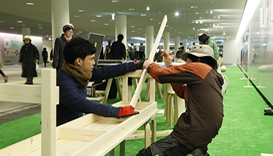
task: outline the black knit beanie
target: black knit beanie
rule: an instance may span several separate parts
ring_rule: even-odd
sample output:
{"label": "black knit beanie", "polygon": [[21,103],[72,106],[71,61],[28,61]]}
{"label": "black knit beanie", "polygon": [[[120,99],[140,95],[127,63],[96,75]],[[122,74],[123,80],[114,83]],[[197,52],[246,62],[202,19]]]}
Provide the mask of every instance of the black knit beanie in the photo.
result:
{"label": "black knit beanie", "polygon": [[205,34],[204,34],[200,36],[199,37],[199,41],[202,41],[203,44],[207,43],[206,42],[209,38],[210,37]]}

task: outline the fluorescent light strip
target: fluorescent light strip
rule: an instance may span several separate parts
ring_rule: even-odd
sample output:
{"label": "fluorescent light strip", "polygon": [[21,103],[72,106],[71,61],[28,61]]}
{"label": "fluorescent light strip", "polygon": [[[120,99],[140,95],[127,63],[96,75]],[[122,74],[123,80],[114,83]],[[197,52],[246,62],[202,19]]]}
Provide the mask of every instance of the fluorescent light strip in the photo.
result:
{"label": "fluorescent light strip", "polygon": [[248,0],[243,14],[242,18],[237,34],[236,38],[237,40],[241,38],[242,35],[247,27],[249,23],[249,22],[253,16],[254,13],[256,9],[260,2],[260,0]]}

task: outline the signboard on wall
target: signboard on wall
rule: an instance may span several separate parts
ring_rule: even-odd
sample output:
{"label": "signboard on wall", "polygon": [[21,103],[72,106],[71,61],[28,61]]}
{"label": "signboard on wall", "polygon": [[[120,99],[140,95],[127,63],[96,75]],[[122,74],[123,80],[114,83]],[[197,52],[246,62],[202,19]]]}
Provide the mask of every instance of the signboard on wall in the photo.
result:
{"label": "signboard on wall", "polygon": [[19,53],[23,43],[22,40],[22,36],[16,35],[12,35],[8,34],[0,33],[0,42],[2,46],[0,47],[2,52],[2,58],[13,57],[19,57]]}
{"label": "signboard on wall", "polygon": [[[18,34],[14,34],[2,33],[0,31],[0,50],[2,54],[2,58],[4,65],[9,65],[18,64],[19,57],[20,53],[20,50],[23,45],[23,39],[22,35]],[[39,55],[41,56],[41,55],[43,48],[43,42],[42,37],[30,36],[31,40],[31,43],[36,46],[39,52]],[[40,61],[38,62],[42,62],[42,58],[43,57],[39,57]]]}

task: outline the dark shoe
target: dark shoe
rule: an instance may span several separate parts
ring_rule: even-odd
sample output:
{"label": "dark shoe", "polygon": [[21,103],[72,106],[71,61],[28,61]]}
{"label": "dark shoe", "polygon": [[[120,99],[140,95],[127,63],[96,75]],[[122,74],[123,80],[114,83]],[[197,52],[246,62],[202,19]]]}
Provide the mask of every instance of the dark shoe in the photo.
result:
{"label": "dark shoe", "polygon": [[5,84],[8,80],[8,77],[6,76],[4,76]]}

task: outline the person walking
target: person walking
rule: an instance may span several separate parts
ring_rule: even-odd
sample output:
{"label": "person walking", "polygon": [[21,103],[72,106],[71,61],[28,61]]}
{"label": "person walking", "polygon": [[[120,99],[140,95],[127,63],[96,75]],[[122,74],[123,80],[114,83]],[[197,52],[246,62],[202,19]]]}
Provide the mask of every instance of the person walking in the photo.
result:
{"label": "person walking", "polygon": [[53,49],[51,49],[50,56],[50,61],[54,60],[53,59]]}
{"label": "person walking", "polygon": [[20,51],[19,62],[20,63],[22,63],[22,72],[21,77],[25,77],[26,79],[25,85],[26,84],[33,84],[33,77],[37,77],[36,64],[38,64],[39,57],[39,53],[37,47],[31,43],[31,40],[29,36],[24,36],[23,41],[24,41],[24,45],[22,47]]}
{"label": "person walking", "polygon": [[140,61],[144,61],[145,59],[145,51],[144,53],[143,48],[140,48],[138,53],[139,59]]}
{"label": "person walking", "polygon": [[122,42],[122,41],[124,37],[122,34],[119,34],[118,37],[118,41],[117,41],[113,43],[111,48],[111,52],[113,56],[113,59],[121,59],[126,60],[126,50],[125,46]]}
{"label": "person walking", "polygon": [[46,67],[46,65],[48,57],[48,51],[47,53],[46,48],[43,48],[42,55],[44,63],[44,67]]}
{"label": "person walking", "polygon": [[5,83],[8,81],[8,78],[1,69],[3,66],[2,54],[1,49],[1,41],[0,44],[0,74],[3,76]]}
{"label": "person walking", "polygon": [[74,26],[71,24],[65,24],[62,29],[63,29],[64,34],[61,35],[61,37],[56,38],[55,42],[53,58],[53,62],[52,65],[54,69],[55,67],[57,74],[61,68],[64,62],[63,51],[65,46],[73,37],[74,30]]}

